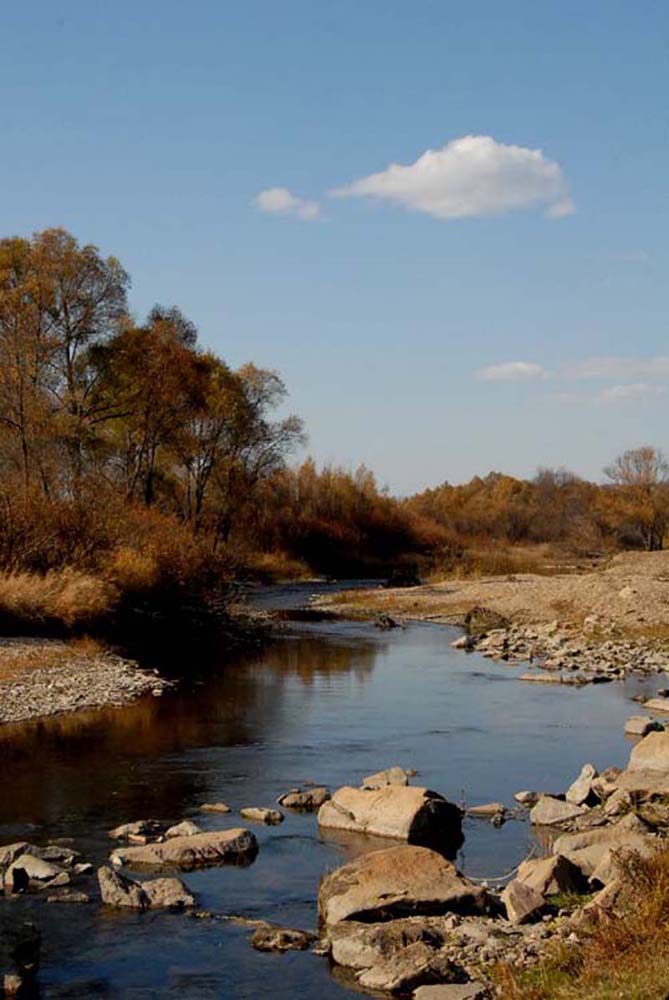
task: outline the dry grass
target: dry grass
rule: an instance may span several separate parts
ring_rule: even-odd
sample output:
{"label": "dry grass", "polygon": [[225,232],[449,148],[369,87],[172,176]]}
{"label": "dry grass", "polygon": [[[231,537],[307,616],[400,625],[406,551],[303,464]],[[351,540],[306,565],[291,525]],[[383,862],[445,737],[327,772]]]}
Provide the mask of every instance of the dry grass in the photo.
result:
{"label": "dry grass", "polygon": [[98,577],[66,567],[62,572],[53,570],[43,574],[20,572],[0,576],[0,619],[15,628],[23,626],[35,628],[52,623],[59,623],[68,628],[84,625],[95,621],[110,610],[114,603],[116,595],[114,588]]}
{"label": "dry grass", "polygon": [[303,580],[313,578],[313,573],[306,563],[281,551],[252,554],[246,558],[246,566],[251,575],[265,582],[276,582],[290,580]]}
{"label": "dry grass", "polygon": [[496,977],[505,1000],[615,1000],[663,1000],[669,992],[669,848],[663,847],[654,856],[644,859],[636,855],[625,862],[624,880],[627,887],[620,915],[602,914],[579,933],[583,943],[572,946],[562,944],[553,955],[536,969],[519,973],[507,965],[499,967]]}
{"label": "dry grass", "polygon": [[504,542],[497,543],[483,540],[469,543],[455,554],[446,557],[435,565],[428,577],[429,582],[434,583],[450,579],[468,579],[493,576],[509,576],[528,573],[547,576],[574,571],[580,568],[576,559],[550,544],[512,544]]}

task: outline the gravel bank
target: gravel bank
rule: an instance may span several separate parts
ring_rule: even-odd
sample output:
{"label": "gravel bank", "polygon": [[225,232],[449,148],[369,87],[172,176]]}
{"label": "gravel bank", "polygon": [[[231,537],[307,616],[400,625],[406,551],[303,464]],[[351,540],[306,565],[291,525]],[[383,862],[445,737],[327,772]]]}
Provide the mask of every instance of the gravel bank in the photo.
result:
{"label": "gravel bank", "polygon": [[121,706],[146,693],[161,694],[169,684],[153,672],[142,670],[134,663],[109,652],[82,653],[68,644],[55,641],[24,639],[2,639],[0,643],[0,724],[24,721],[40,717],[106,706]]}

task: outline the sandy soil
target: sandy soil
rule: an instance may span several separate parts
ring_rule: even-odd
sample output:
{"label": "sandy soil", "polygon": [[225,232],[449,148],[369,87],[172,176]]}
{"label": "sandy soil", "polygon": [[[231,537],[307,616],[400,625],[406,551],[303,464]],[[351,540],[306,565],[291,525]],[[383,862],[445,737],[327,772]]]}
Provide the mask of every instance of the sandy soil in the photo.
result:
{"label": "sandy soil", "polygon": [[628,553],[617,555],[604,567],[587,573],[544,576],[530,574],[451,581],[409,589],[361,591],[337,595],[322,602],[344,613],[387,613],[416,619],[459,623],[473,607],[486,607],[519,624],[557,622],[566,626],[594,625],[601,625],[603,631],[614,630],[641,636],[669,633],[669,551],[654,553]]}

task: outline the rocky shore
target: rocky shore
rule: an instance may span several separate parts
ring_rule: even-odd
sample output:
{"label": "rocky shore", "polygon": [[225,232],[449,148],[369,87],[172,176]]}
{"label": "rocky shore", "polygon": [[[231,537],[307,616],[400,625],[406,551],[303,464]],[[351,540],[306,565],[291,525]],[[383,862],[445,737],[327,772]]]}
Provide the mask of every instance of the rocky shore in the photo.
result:
{"label": "rocky shore", "polygon": [[[433,1000],[487,1000],[505,996],[497,975],[502,963],[516,970],[532,967],[559,949],[578,948],[598,921],[625,919],[626,907],[634,905],[635,865],[663,850],[669,828],[669,733],[652,731],[633,747],[627,769],[610,768],[601,773],[587,763],[564,794],[521,790],[511,808],[499,802],[467,811],[479,822],[529,820],[536,844],[543,844],[511,872],[487,881],[472,879],[459,871],[452,860],[463,841],[463,810],[429,789],[409,784],[410,773],[396,766],[365,778],[359,787],[347,786],[331,792],[323,786],[289,789],[276,802],[299,813],[317,812],[318,827],[375,838],[356,858],[322,877],[318,891],[318,926],[307,930],[200,910],[194,893],[178,875],[211,866],[252,864],[260,848],[254,833],[242,827],[203,830],[190,818],[174,823],[152,820],[131,821],[107,832],[114,845],[107,863],[95,867],[68,843],[36,845],[21,841],[0,847],[1,895],[16,898],[29,893],[49,904],[96,904],[122,911],[166,910],[200,919],[238,922],[251,928],[250,946],[262,951],[308,950],[330,961],[335,978],[363,992]],[[29,939],[1,954],[5,996],[15,995],[35,974],[39,960],[39,929],[21,924]],[[238,812],[256,823],[273,825],[284,818],[281,810],[249,805]],[[231,812],[225,802],[200,806],[202,814]],[[378,849],[378,836],[389,846]]]}
{"label": "rocky shore", "polygon": [[136,663],[102,649],[82,650],[75,644],[51,640],[17,638],[0,640],[0,724],[21,722],[36,718],[107,706],[120,706],[146,694],[161,695],[169,683],[152,671],[141,670]]}

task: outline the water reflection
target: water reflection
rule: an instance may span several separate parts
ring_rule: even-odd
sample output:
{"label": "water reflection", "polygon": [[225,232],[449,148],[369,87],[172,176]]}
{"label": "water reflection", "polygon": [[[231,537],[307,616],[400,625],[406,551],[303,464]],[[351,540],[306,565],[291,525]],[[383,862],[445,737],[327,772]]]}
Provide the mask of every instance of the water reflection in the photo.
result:
{"label": "water reflection", "polygon": [[[0,797],[0,825],[62,824],[74,815],[112,815],[124,810],[130,815],[178,816],[186,804],[207,793],[207,778],[196,768],[174,770],[156,765],[160,759],[200,748],[261,745],[272,740],[290,723],[291,706],[287,704],[286,689],[296,681],[315,696],[327,688],[332,677],[349,673],[356,684],[363,685],[373,670],[375,657],[384,643],[367,640],[325,642],[316,635],[287,636],[264,652],[226,664],[217,670],[195,663],[191,680],[159,698],[148,696],[124,708],[111,708],[56,716],[35,722],[0,727],[0,753],[4,768],[12,770],[11,793]],[[110,794],[116,801],[110,808]]]}

